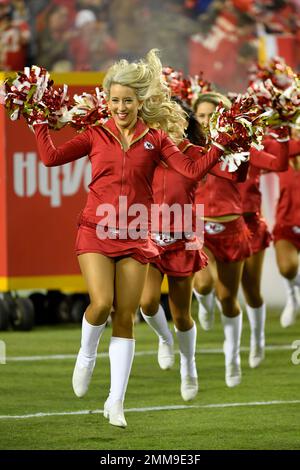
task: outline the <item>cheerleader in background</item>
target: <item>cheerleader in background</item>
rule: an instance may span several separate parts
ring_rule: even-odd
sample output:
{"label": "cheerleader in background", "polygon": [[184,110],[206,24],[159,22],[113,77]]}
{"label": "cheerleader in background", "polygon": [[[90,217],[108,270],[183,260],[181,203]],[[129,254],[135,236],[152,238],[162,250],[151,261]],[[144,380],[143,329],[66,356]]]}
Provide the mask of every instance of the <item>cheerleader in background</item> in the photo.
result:
{"label": "cheerleader in background", "polygon": [[[176,232],[181,231],[184,223],[184,215],[182,214],[177,221],[175,217],[170,228],[172,234],[165,235],[162,228],[163,221],[161,220],[159,233],[151,233],[158,244],[163,247],[163,252],[158,260],[150,264],[146,281],[141,300],[141,314],[145,320],[155,332],[159,338],[158,355],[159,366],[163,369],[170,369],[174,362],[173,337],[168,325],[164,310],[160,304],[161,286],[164,274],[168,275],[170,309],[179,346],[180,356],[181,396],[186,401],[193,399],[198,394],[198,377],[195,358],[197,329],[191,315],[191,304],[194,273],[206,266],[208,257],[201,251],[202,243],[195,239],[195,213],[193,217],[191,236],[182,238],[182,232],[178,240],[175,236]],[[160,205],[164,203],[169,207],[180,204],[183,209],[187,205],[193,206],[197,183],[180,175],[175,171],[165,166],[159,166],[156,170],[153,183],[154,202]],[[189,108],[183,107],[189,113],[189,121],[186,133],[189,140],[182,139],[184,128],[179,138],[180,142],[177,146],[181,151],[197,161],[203,158],[204,150],[200,147],[192,144],[205,144],[205,137],[198,122]],[[235,174],[221,171],[218,164],[213,167],[207,166],[205,173],[210,172],[232,179],[237,179],[243,163]],[[192,242],[196,246],[189,246]]]}
{"label": "cheerleader in background", "polygon": [[299,313],[300,304],[299,293],[300,284],[299,263],[300,239],[300,147],[299,132],[292,130],[292,138],[289,145],[289,151],[290,157],[294,157],[289,160],[289,167],[287,171],[279,174],[280,188],[280,193],[276,210],[276,221],[273,233],[276,255],[277,264],[280,272],[283,278],[287,298],[286,305],[280,317],[281,326],[284,328],[291,326],[296,322],[297,313]]}
{"label": "cheerleader in background", "polygon": [[[238,185],[232,182],[208,174],[205,181],[200,181],[196,195],[196,203],[204,203],[205,234],[204,249],[209,257],[209,266],[195,275],[194,293],[199,304],[198,314],[200,323],[204,330],[211,330],[213,323],[216,291],[220,307],[225,339],[224,343],[225,365],[225,380],[228,387],[233,387],[239,385],[241,381],[240,350],[240,343],[242,327],[242,312],[237,297],[245,260],[251,255],[250,232],[244,219],[242,199]],[[196,115],[203,128],[208,131],[209,120],[221,100],[228,109],[232,104],[226,97],[214,92],[208,92],[199,96],[194,105]],[[287,144],[278,144],[278,159],[269,153],[251,149],[250,158],[251,163],[260,167],[262,164],[274,169],[287,164]],[[254,328],[253,321],[251,325]]]}
{"label": "cheerleader in background", "polygon": [[245,260],[242,277],[242,286],[245,299],[247,316],[249,321],[251,334],[250,341],[249,366],[252,368],[258,367],[263,360],[265,355],[265,330],[266,308],[261,292],[261,282],[263,263],[265,250],[270,244],[272,238],[261,212],[262,197],[259,186],[261,173],[269,170],[281,172],[287,169],[288,161],[281,152],[283,147],[277,143],[289,141],[288,126],[276,132],[272,132],[273,139],[270,135],[265,137],[264,142],[264,150],[275,156],[279,153],[279,159],[269,161],[263,157],[255,163],[260,165],[256,167],[250,157],[250,164],[246,182],[239,185],[242,201],[243,213],[245,221],[252,235],[250,240],[251,246],[251,255]]}

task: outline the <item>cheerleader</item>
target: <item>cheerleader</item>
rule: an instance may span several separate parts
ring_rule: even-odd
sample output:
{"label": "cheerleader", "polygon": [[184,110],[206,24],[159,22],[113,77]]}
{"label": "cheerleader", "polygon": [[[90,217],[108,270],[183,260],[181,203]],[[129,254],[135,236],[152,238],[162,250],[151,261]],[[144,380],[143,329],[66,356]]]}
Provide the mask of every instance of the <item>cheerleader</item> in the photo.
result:
{"label": "cheerleader", "polygon": [[[204,248],[209,257],[209,266],[195,275],[194,293],[199,304],[198,314],[200,323],[204,330],[212,329],[215,303],[215,288],[220,307],[225,339],[224,343],[225,365],[225,382],[228,387],[235,387],[241,383],[240,349],[240,343],[242,327],[242,312],[237,298],[239,285],[242,277],[244,263],[251,253],[250,232],[243,217],[242,198],[237,184],[208,174],[205,181],[200,181],[196,195],[196,203],[204,203],[205,213],[205,231]],[[203,125],[204,129],[208,129],[209,120],[217,105],[222,100],[223,105],[229,108],[231,104],[227,98],[217,93],[209,92],[201,95],[195,103],[194,108],[199,121]],[[271,154],[251,149],[250,162],[261,167],[262,161],[272,167],[277,165],[277,159]],[[285,161],[287,153],[285,144],[280,144],[280,162]]]}
{"label": "cheerleader", "polygon": [[[179,217],[171,219],[170,233],[164,234],[162,229],[163,223],[162,218],[158,233],[152,232],[152,236],[163,249],[160,258],[150,264],[146,281],[141,300],[141,313],[144,319],[155,332],[159,338],[158,353],[158,363],[162,370],[170,369],[174,364],[173,337],[168,325],[163,308],[160,304],[161,286],[164,274],[168,277],[169,292],[168,296],[171,313],[179,346],[180,358],[181,394],[183,400],[188,401],[196,397],[198,390],[198,377],[195,358],[197,329],[191,314],[191,303],[194,273],[200,270],[207,265],[207,257],[201,249],[202,245],[195,235],[195,213],[189,233],[183,234],[184,216],[180,211]],[[197,182],[186,178],[170,168],[161,165],[156,169],[153,181],[154,202],[162,207],[163,203],[169,207],[179,206],[184,208],[193,206]],[[193,144],[205,143],[205,137],[202,132],[199,124],[191,110],[184,105],[184,110],[189,113],[188,127],[186,133],[189,140],[183,138],[183,131],[178,137],[179,142],[178,147],[181,151],[196,161],[203,158],[204,152],[203,148]],[[229,173],[220,170],[219,165],[205,170],[232,179],[237,179],[236,173]]]}
{"label": "cheerleader", "polygon": [[[111,381],[110,392],[104,406],[104,415],[112,425],[123,427],[127,425],[123,410],[123,404],[134,355],[135,343],[133,336],[134,315],[139,305],[149,263],[159,255],[159,249],[148,235],[148,216],[151,212],[152,192],[152,180],[155,169],[161,160],[188,178],[199,179],[209,166],[216,164],[223,152],[213,144],[210,151],[196,162],[180,152],[163,130],[171,123],[174,131],[185,122],[183,111],[177,104],[170,101],[167,86],[162,77],[162,67],[156,51],[152,49],[145,60],[131,63],[123,59],[109,68],[103,83],[112,117],[105,124],[90,128],[56,149],[49,134],[47,122],[36,122],[34,128],[40,157],[46,166],[62,165],[88,155],[92,166],[92,179],[86,205],[79,218],[79,227],[76,242],[76,251],[81,271],[87,286],[91,302],[84,315],[82,324],[81,347],[77,357],[72,380],[74,392],[78,397],[83,397],[87,392],[96,361],[98,344],[113,306],[112,321],[112,336],[109,347]],[[147,215],[140,223],[140,234],[131,229],[136,213],[132,214],[136,204],[145,209]],[[124,210],[124,197],[126,201]]]}
{"label": "cheerleader", "polygon": [[245,260],[242,277],[242,286],[245,299],[247,316],[249,321],[251,334],[250,341],[249,366],[252,368],[258,367],[263,360],[265,355],[265,329],[266,307],[261,292],[261,282],[263,263],[265,250],[270,244],[272,238],[265,221],[261,213],[261,207],[262,199],[259,185],[261,173],[265,171],[276,171],[280,172],[286,170],[288,166],[288,161],[287,144],[281,145],[281,143],[289,141],[288,128],[286,127],[281,133],[273,131],[271,136],[267,135],[264,140],[264,150],[275,156],[278,155],[278,158],[269,160],[263,157],[256,160],[256,167],[250,153],[250,164],[246,182],[239,185],[242,200],[243,216],[251,234],[250,245],[251,243],[251,255]]}
{"label": "cheerleader", "polygon": [[300,141],[296,131],[292,129],[292,138],[289,145],[289,153],[290,157],[294,157],[289,160],[289,166],[287,171],[279,174],[280,188],[280,193],[276,210],[276,221],[273,233],[276,255],[277,265],[284,282],[287,299],[285,307],[280,317],[281,326],[284,328],[291,326],[296,322],[296,317],[300,307],[299,291],[300,285],[299,262],[300,240],[300,199],[299,195],[300,181]]}

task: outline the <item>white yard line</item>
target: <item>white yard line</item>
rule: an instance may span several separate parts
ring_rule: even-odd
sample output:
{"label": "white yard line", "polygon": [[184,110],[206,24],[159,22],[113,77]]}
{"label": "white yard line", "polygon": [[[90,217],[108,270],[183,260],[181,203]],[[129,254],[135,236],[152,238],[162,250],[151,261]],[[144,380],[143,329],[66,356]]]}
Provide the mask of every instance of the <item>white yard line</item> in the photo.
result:
{"label": "white yard line", "polygon": [[[77,354],[56,354],[52,355],[45,355],[23,356],[7,356],[6,359],[7,362],[38,361],[49,360],[56,360],[75,359],[77,356]],[[292,350],[292,345],[269,345],[271,346],[266,346],[266,350],[269,351]],[[197,354],[223,354],[223,349],[219,348],[212,349],[197,349]],[[142,356],[155,355],[157,354],[157,350],[151,350],[147,351],[136,351],[135,354],[136,357]],[[96,356],[99,357],[108,357],[108,353],[101,353]],[[249,347],[242,347],[240,351],[245,352],[249,351]],[[179,353],[178,349],[175,353]]]}
{"label": "white yard line", "polygon": [[[221,408],[240,407],[263,406],[283,405],[294,404],[300,404],[300,400],[273,400],[275,401],[259,402],[223,403],[200,405],[175,405],[151,407],[137,408],[130,408],[123,410],[128,413],[131,412],[141,413],[145,412],[160,411],[183,410],[190,409],[208,409]],[[82,410],[76,411],[54,412],[43,412],[31,414],[19,415],[0,415],[0,419],[4,420],[19,419],[25,419],[58,416],[84,415],[95,414],[103,414],[103,410],[95,409],[97,410]]]}

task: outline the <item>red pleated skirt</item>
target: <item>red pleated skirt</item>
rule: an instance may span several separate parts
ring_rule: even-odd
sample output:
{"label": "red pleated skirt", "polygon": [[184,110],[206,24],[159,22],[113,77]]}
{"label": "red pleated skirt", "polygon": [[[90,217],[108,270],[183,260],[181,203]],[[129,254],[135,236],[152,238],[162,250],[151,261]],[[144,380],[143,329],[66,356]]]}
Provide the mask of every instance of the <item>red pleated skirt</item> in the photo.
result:
{"label": "red pleated skirt", "polygon": [[216,222],[205,222],[204,246],[208,248],[212,253],[216,260],[223,262],[235,262],[244,260],[251,255],[251,242],[250,244],[251,234],[242,216],[229,222],[224,222],[220,223]]}
{"label": "red pleated skirt", "polygon": [[163,249],[161,255],[152,264],[163,274],[175,277],[186,277],[203,269],[208,263],[208,256],[200,249],[186,249],[186,244],[179,241],[169,248]]}
{"label": "red pleated skirt", "polygon": [[97,237],[96,228],[83,225],[79,225],[75,246],[75,251],[77,256],[86,253],[98,253],[111,258],[131,257],[143,264],[146,264],[153,261],[159,257],[161,250],[150,237],[134,240],[130,238],[124,239],[115,239],[107,238],[103,240]]}
{"label": "red pleated skirt", "polygon": [[273,238],[274,242],[281,240],[286,240],[290,242],[295,246],[298,251],[300,251],[300,226],[295,226],[297,225],[289,226],[291,225],[286,226],[281,224],[276,224],[273,230]]}
{"label": "red pleated skirt", "polygon": [[272,240],[272,236],[268,229],[267,225],[264,218],[258,213],[252,213],[254,214],[244,215],[244,219],[251,234],[250,242],[251,246],[252,254],[255,254],[266,249],[270,244]]}

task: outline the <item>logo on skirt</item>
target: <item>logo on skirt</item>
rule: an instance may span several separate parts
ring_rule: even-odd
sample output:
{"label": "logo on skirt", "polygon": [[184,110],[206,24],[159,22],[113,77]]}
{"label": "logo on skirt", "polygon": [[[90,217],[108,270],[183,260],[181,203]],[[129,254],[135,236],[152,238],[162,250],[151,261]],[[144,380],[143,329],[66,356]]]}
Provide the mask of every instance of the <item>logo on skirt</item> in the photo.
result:
{"label": "logo on skirt", "polygon": [[144,142],[144,148],[148,150],[153,150],[154,148],[153,144],[148,141]]}
{"label": "logo on skirt", "polygon": [[164,246],[167,246],[174,243],[178,240],[184,241],[185,250],[198,250],[202,248],[203,244],[204,220],[203,222],[204,208],[203,204],[182,204],[175,203],[171,205],[165,204],[155,204],[147,205],[140,203],[129,204],[127,196],[119,196],[119,201],[117,204],[103,203],[97,207],[96,214],[98,221],[96,229],[97,237],[101,240],[111,239],[114,240],[124,240],[126,239],[137,240],[141,239],[148,240],[150,230],[152,234],[158,234],[156,241]]}
{"label": "logo on skirt", "polygon": [[220,233],[224,231],[226,227],[222,224],[215,222],[205,222],[205,227],[204,225],[205,230],[208,234],[212,234],[212,235]]}
{"label": "logo on skirt", "polygon": [[294,226],[293,225],[292,230],[296,235],[300,235],[300,227],[298,226]]}

